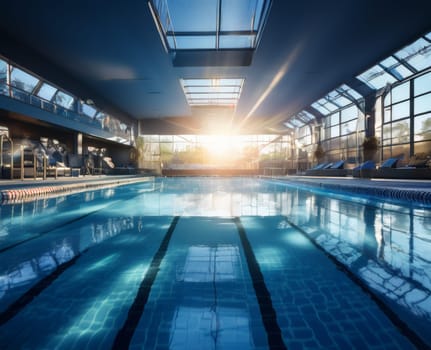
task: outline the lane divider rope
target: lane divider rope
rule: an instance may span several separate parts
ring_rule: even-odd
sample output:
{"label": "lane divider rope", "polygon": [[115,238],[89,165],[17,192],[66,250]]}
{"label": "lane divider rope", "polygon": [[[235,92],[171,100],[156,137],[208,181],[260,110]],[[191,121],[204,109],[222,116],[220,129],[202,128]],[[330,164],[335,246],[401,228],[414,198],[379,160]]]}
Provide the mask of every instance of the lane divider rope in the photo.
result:
{"label": "lane divider rope", "polygon": [[0,191],[0,198],[1,204],[6,204],[18,202],[25,200],[33,200],[37,197],[50,195],[54,194],[58,195],[59,194],[75,192],[80,190],[97,189],[113,187],[120,185],[146,181],[148,177],[147,178],[127,179],[89,183],[62,184],[62,185],[21,188],[4,189]]}

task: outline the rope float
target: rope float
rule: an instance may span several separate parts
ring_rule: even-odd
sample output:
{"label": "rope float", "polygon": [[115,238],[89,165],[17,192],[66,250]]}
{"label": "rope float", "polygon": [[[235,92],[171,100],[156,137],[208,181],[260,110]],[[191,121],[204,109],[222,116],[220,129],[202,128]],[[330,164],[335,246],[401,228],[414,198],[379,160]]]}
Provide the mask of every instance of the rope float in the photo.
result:
{"label": "rope float", "polygon": [[2,203],[6,203],[17,202],[23,200],[34,199],[37,197],[44,196],[52,194],[59,194],[67,192],[73,192],[81,190],[114,187],[119,185],[133,183],[148,180],[148,178],[142,178],[138,179],[118,180],[115,181],[99,183],[90,183],[68,184],[52,186],[46,186],[8,189],[0,191],[0,199]]}

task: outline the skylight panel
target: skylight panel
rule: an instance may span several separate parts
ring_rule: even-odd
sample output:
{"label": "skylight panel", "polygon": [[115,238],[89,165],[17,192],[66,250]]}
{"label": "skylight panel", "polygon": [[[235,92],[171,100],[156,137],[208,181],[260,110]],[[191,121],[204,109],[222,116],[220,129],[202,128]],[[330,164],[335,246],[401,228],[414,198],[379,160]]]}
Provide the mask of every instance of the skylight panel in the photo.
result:
{"label": "skylight panel", "polygon": [[361,95],[355,90],[351,88],[345,84],[342,84],[337,90],[341,92],[346,95],[347,95],[355,100],[359,100],[360,99],[364,97]]}
{"label": "skylight panel", "polygon": [[418,39],[418,40],[397,52],[395,55],[398,58],[405,61],[419,71],[431,66],[431,43],[423,38]]}
{"label": "skylight panel", "polygon": [[383,87],[387,84],[391,84],[398,80],[388,73],[380,66],[376,65],[369,69],[363,73],[357,76],[357,78],[366,84],[370,87],[374,89],[379,89]]}
{"label": "skylight panel", "polygon": [[189,99],[206,99],[210,100],[212,99],[216,100],[221,99],[234,99],[238,97],[236,93],[215,93],[209,92],[211,93],[189,93],[188,96]]}
{"label": "skylight panel", "polygon": [[346,106],[352,103],[353,102],[344,96],[342,95],[337,95],[334,99],[330,100],[337,105],[337,106],[342,107]]}
{"label": "skylight panel", "polygon": [[340,107],[326,98],[323,98],[318,101],[321,105],[329,111],[331,112],[336,110]]}
{"label": "skylight panel", "polygon": [[312,121],[315,120],[315,116],[308,112],[304,110],[304,111],[299,112],[297,115],[302,121],[307,122],[307,123]]}
{"label": "skylight panel", "polygon": [[[213,84],[217,84],[223,86],[241,86],[244,80],[243,78],[222,78],[220,79],[212,79],[212,82]],[[214,81],[215,80],[217,81]]]}
{"label": "skylight panel", "polygon": [[212,99],[207,98],[203,98],[195,99],[192,98],[188,100],[189,105],[194,106],[206,106],[211,105],[218,106],[216,105],[232,106],[236,105],[237,101],[237,100],[233,98],[231,99],[212,98]]}
{"label": "skylight panel", "polygon": [[177,49],[187,49],[185,50],[194,49],[214,49],[216,42],[215,36],[192,36],[189,35],[185,36],[175,36],[175,44],[172,40]]}
{"label": "skylight panel", "polygon": [[284,122],[284,125],[288,127],[288,128],[295,129],[295,126],[291,123],[289,122],[291,121],[286,121],[288,122]]}
{"label": "skylight panel", "polygon": [[187,100],[190,106],[199,105],[225,105],[236,106],[239,99],[244,79],[233,78],[233,79],[220,78],[216,79],[181,79],[181,84]]}
{"label": "skylight panel", "polygon": [[259,36],[270,8],[271,0],[239,0],[231,1],[209,0],[178,0],[174,1],[162,0],[150,0],[149,4],[157,26],[164,40],[164,45],[170,50],[212,49],[212,50],[229,49],[256,48]]}
{"label": "skylight panel", "polygon": [[252,47],[253,43],[255,39],[255,35],[221,35],[219,39],[219,48],[222,49],[236,48],[243,49]]}
{"label": "skylight panel", "polygon": [[380,65],[384,67],[393,75],[399,80],[402,80],[410,76],[414,73],[399,61],[392,56],[391,56],[381,62],[380,61]]}
{"label": "skylight panel", "polygon": [[390,56],[361,74],[357,76],[357,78],[373,89],[379,89],[388,84],[391,84],[397,81],[401,81],[417,72],[411,71],[413,70],[419,71],[427,68],[431,66],[431,33],[429,33]]}
{"label": "skylight panel", "polygon": [[305,125],[306,124],[302,122],[298,119],[294,117],[290,119],[285,123],[292,125],[291,127],[296,128],[301,127]]}
{"label": "skylight panel", "polygon": [[324,115],[328,114],[328,110],[319,104],[320,103],[314,102],[316,103],[312,103],[311,106],[318,111]]}
{"label": "skylight panel", "polygon": [[163,4],[166,6],[167,10],[165,16],[169,16],[171,21],[172,29],[175,33],[188,32],[215,32],[217,28],[217,8],[218,10],[217,0],[177,0],[173,1],[161,0],[156,1],[150,1],[154,4],[158,4],[154,8],[159,9],[158,5]]}
{"label": "skylight panel", "polygon": [[[243,0],[237,0],[235,1],[221,1],[221,11],[223,15],[221,19],[221,30],[224,31],[249,30],[253,30],[254,14],[257,1]],[[260,9],[261,11],[262,4],[259,4]]]}
{"label": "skylight panel", "polygon": [[323,98],[312,104],[313,109],[314,108],[324,115],[326,115],[340,108],[338,106],[331,102],[326,98]]}

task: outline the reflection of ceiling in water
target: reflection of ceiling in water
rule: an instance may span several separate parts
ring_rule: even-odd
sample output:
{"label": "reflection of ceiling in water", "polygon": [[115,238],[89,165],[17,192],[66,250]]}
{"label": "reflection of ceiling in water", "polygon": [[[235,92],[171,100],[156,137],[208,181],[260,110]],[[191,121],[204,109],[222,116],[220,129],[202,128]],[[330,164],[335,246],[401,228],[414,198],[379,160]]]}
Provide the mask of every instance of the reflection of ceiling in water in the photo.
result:
{"label": "reflection of ceiling in water", "polygon": [[232,281],[237,279],[239,274],[239,250],[237,246],[219,245],[215,247],[203,246],[193,246],[189,247],[183,270],[178,277],[181,281],[201,283],[218,281],[216,282]]}

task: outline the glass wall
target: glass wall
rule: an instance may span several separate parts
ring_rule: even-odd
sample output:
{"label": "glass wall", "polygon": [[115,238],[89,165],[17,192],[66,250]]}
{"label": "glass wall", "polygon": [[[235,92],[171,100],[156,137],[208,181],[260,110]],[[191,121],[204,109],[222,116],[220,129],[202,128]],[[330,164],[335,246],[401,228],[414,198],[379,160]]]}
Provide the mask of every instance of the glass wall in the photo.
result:
{"label": "glass wall", "polygon": [[7,62],[7,60],[0,58],[0,94],[5,95],[48,111],[90,126],[102,129],[116,136],[111,140],[132,145],[134,140],[133,130],[133,126],[101,111],[95,106],[84,102],[75,96],[47,82],[28,71],[17,67]]}
{"label": "glass wall", "polygon": [[255,169],[269,167],[278,167],[287,168],[291,149],[291,137],[276,135],[192,135],[141,135],[138,139],[138,149],[141,163],[148,166],[155,163],[161,163],[164,169],[216,168],[247,169]]}
{"label": "glass wall", "polygon": [[364,137],[365,125],[363,112],[355,105],[351,105],[338,110],[330,114],[324,118],[321,136],[321,143],[326,155],[326,161],[332,161],[345,160],[349,163],[356,163],[361,161],[360,152],[360,146]]}
{"label": "glass wall", "polygon": [[401,159],[403,163],[408,163],[409,158],[415,154],[420,154],[425,157],[431,155],[431,71],[427,73],[417,76],[391,88],[384,98],[383,126],[381,139],[383,150],[383,160],[393,156]]}
{"label": "glass wall", "polygon": [[8,94],[7,81],[7,72],[8,66],[6,62],[0,58],[0,94],[6,95]]}
{"label": "glass wall", "polygon": [[429,72],[413,80],[413,118],[414,140],[413,138],[414,146],[414,153],[424,153],[428,156],[431,156],[431,72]]}
{"label": "glass wall", "polygon": [[[356,163],[360,161],[360,145],[364,137],[365,131],[364,101],[363,96],[346,84],[342,84],[325,96],[311,104],[309,109],[315,112],[302,111],[287,119],[284,125],[293,130],[295,137],[295,167],[298,171],[308,169],[315,161],[335,162],[343,159],[349,163]],[[314,154],[319,143],[324,153],[324,157],[316,160]]]}

